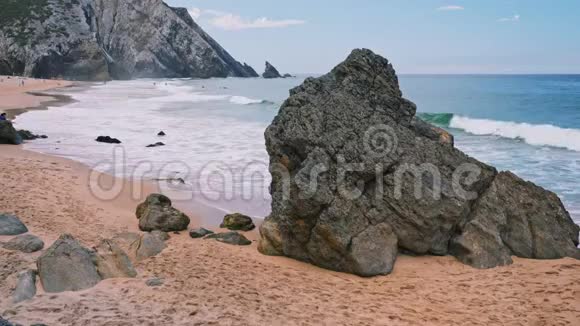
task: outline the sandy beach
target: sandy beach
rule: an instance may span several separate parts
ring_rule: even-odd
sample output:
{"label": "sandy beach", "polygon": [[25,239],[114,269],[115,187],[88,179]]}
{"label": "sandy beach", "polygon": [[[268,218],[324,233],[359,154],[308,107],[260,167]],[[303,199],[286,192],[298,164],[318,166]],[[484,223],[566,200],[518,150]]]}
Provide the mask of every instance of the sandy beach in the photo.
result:
{"label": "sandy beach", "polygon": [[[35,268],[35,260],[41,253],[27,254],[0,249],[0,315],[13,322],[28,325],[39,323],[52,325],[434,325],[579,325],[580,318],[580,262],[571,258],[550,261],[528,260],[514,257],[514,265],[486,270],[478,270],[462,264],[451,257],[399,257],[394,272],[388,276],[366,278],[325,270],[286,258],[262,256],[257,250],[258,234],[254,231],[246,234],[253,244],[246,247],[235,247],[209,240],[194,240],[185,232],[172,234],[167,247],[161,254],[141,262],[136,267],[139,275],[134,279],[109,279],[86,291],[44,294],[40,286],[36,298],[14,305],[11,300],[17,273],[29,267]],[[124,184],[122,194],[111,200],[99,200],[90,192],[91,171],[88,167],[70,160],[29,152],[18,146],[0,145],[0,212],[18,215],[32,233],[42,238],[48,248],[62,233],[70,233],[90,248],[101,240],[126,231],[139,232],[135,212],[137,204],[157,187],[148,183],[132,180],[119,180],[105,174],[98,174],[100,182],[106,185],[118,180]],[[38,105],[47,100],[23,93],[68,85],[60,81],[30,81],[21,89],[12,79],[0,84],[0,109],[24,108]],[[193,218],[189,228],[201,226],[199,212],[184,208],[185,212]],[[144,282],[151,277],[162,277],[166,282],[160,287],[147,287]],[[141,199],[134,199],[130,192],[137,187],[143,189]],[[0,241],[7,241],[11,237],[0,237]]]}
{"label": "sandy beach", "polygon": [[56,88],[69,86],[73,84],[71,81],[28,78],[9,76],[4,76],[0,75],[0,112],[6,112],[12,118],[17,114],[29,109],[42,108],[47,104],[59,99],[52,96],[41,96],[28,93],[36,93]]}

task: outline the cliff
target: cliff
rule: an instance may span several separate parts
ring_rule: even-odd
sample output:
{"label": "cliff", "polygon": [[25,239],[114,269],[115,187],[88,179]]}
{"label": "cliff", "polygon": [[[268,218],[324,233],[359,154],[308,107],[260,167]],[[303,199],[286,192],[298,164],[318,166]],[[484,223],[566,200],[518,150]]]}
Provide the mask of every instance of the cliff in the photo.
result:
{"label": "cliff", "polygon": [[248,65],[239,63],[195,22],[184,8],[173,8],[158,0],[0,0],[0,55],[0,74],[14,74],[42,78],[60,77],[75,80],[95,80],[166,77],[190,77],[199,78],[222,77],[257,77],[256,72]]}

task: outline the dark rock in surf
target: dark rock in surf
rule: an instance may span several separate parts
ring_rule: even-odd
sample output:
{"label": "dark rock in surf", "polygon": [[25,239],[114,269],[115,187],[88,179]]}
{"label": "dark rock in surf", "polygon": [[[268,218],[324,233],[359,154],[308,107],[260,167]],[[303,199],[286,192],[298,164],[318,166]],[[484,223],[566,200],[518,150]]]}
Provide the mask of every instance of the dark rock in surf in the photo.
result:
{"label": "dark rock in surf", "polygon": [[0,214],[0,236],[19,235],[28,232],[27,227],[22,223],[18,217],[11,215],[4,214]]}
{"label": "dark rock in surf", "polygon": [[97,142],[113,144],[121,144],[121,141],[115,138],[113,138],[109,136],[100,136],[96,138],[96,140]]}
{"label": "dark rock in surf", "polygon": [[222,228],[226,228],[230,230],[237,231],[249,231],[255,229],[255,226],[251,217],[238,213],[233,214],[229,214],[225,216],[221,225],[219,226]]}
{"label": "dark rock in surf", "polygon": [[288,73],[285,74],[281,77],[286,78],[292,78],[296,77]]}
{"label": "dark rock in surf", "polygon": [[19,130],[17,131],[22,140],[29,140],[44,139],[49,138],[45,135],[37,135],[27,130]]}
{"label": "dark rock in surf", "polygon": [[157,147],[164,146],[166,145],[162,142],[156,142],[158,143],[147,145],[149,146],[145,146],[148,148],[152,148]]}
{"label": "dark rock in surf", "polygon": [[170,199],[164,195],[158,194],[150,194],[144,203],[140,204],[137,208],[136,214],[139,221],[139,228],[143,231],[151,231],[158,230],[168,232],[187,230],[190,220],[188,216],[173,207]]}
{"label": "dark rock in surf", "polygon": [[275,67],[268,62],[266,62],[266,66],[265,71],[262,75],[262,77],[267,79],[282,78],[281,74],[278,71]]}
{"label": "dark rock in surf", "polygon": [[18,145],[22,143],[22,138],[13,126],[12,122],[4,120],[5,121],[0,121],[0,144],[3,144]]}
{"label": "dark rock in surf", "polygon": [[237,232],[228,232],[224,233],[210,234],[203,239],[213,239],[217,241],[233,245],[243,246],[250,245],[251,241],[249,240],[243,235]]}
{"label": "dark rock in surf", "polygon": [[166,136],[165,132],[164,131],[160,131],[157,135],[158,136]]}
{"label": "dark rock in surf", "polygon": [[415,117],[416,105],[402,97],[395,71],[387,60],[367,50],[355,50],[345,61],[320,78],[310,78],[294,89],[265,133],[267,149],[270,157],[272,212],[261,225],[259,249],[263,254],[287,256],[333,270],[368,276],[390,273],[398,251],[421,255],[454,255],[460,260],[475,267],[484,268],[511,263],[511,255],[541,259],[576,256],[579,230],[556,195],[508,173],[501,173],[453,148],[453,139],[450,134]]}

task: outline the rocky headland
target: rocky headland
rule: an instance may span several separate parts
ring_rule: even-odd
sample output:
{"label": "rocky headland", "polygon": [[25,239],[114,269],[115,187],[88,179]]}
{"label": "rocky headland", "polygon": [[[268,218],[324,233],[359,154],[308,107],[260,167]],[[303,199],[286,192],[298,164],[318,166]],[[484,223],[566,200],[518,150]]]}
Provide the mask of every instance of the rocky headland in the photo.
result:
{"label": "rocky headland", "polygon": [[70,80],[106,80],[111,79],[193,77],[199,78],[220,77],[259,77],[254,69],[237,61],[196,23],[185,8],[172,8],[160,0],[120,0],[116,1],[96,0],[54,0],[22,1],[0,0],[0,22],[0,75],[19,75],[38,78],[62,78]]}

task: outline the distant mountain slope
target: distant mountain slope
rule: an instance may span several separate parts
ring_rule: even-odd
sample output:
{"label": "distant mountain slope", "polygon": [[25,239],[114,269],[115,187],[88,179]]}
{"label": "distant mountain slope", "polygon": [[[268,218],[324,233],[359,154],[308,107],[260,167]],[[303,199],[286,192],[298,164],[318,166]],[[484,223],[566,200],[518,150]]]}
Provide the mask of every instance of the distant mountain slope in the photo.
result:
{"label": "distant mountain slope", "polygon": [[196,24],[184,8],[172,8],[160,0],[0,0],[0,74],[13,74],[47,78],[62,77],[67,79],[86,80],[125,79],[145,77],[194,77],[198,78],[221,77],[258,77],[257,73],[248,65],[239,63],[223,48]]}

